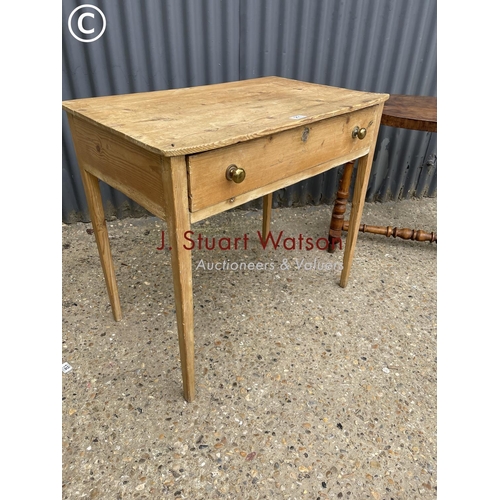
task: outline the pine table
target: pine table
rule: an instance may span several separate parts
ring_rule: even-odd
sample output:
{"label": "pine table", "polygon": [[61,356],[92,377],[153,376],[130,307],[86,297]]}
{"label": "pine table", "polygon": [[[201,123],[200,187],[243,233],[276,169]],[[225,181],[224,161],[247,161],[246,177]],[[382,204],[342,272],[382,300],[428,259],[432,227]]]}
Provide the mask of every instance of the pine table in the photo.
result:
{"label": "pine table", "polygon": [[[62,102],[68,118],[114,319],[118,321],[122,316],[99,185],[99,179],[117,189],[166,222],[172,253],[172,265],[184,398],[189,402],[195,398],[194,334],[191,251],[185,248],[185,235],[191,224],[259,197],[263,197],[263,235],[268,235],[273,192],[358,158],[358,168],[350,220],[351,227],[359,228],[383,107],[388,95],[338,88],[277,77],[264,77],[255,79],[188,88],[71,100]],[[351,267],[358,231],[348,231],[340,285],[346,287]]]}

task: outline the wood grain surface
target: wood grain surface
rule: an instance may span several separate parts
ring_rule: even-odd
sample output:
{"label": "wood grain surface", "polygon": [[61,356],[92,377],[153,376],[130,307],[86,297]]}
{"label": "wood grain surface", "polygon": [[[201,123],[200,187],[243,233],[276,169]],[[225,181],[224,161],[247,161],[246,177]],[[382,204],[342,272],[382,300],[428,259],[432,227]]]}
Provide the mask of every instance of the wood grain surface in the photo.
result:
{"label": "wood grain surface", "polygon": [[357,91],[275,77],[265,77],[254,79],[196,87],[64,101],[62,106],[67,112],[121,135],[153,152],[168,156],[184,155],[210,150],[264,136],[378,104],[388,99],[389,95]]}
{"label": "wood grain surface", "polygon": [[385,104],[381,122],[382,125],[429,132],[437,132],[437,98],[430,96],[420,96],[391,94],[390,98]]}
{"label": "wood grain surface", "polygon": [[[337,157],[343,157],[347,155],[362,156],[355,151],[361,151],[376,138],[374,134],[375,127],[375,115],[378,106],[367,108],[286,131],[207,152],[188,156],[188,166],[190,201],[190,210],[194,212],[280,180],[286,178]],[[245,170],[246,176],[243,182],[237,184],[226,179],[226,168],[232,164]],[[367,128],[367,136],[362,140],[352,137],[352,131],[355,126]]]}

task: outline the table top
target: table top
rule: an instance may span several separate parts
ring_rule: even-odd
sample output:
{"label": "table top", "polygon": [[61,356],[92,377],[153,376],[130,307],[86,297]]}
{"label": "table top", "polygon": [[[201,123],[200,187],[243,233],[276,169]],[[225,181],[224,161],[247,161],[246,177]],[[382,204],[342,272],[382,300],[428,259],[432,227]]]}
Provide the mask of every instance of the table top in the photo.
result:
{"label": "table top", "polygon": [[263,77],[254,79],[195,87],[64,101],[62,106],[67,112],[115,133],[153,152],[168,156],[176,156],[206,151],[271,134],[378,104],[387,100],[388,94],[371,93],[304,82],[278,77]]}
{"label": "table top", "polygon": [[382,117],[381,124],[389,126],[429,132],[437,132],[437,98],[430,96],[423,96],[407,95],[391,94],[389,100],[385,103]]}

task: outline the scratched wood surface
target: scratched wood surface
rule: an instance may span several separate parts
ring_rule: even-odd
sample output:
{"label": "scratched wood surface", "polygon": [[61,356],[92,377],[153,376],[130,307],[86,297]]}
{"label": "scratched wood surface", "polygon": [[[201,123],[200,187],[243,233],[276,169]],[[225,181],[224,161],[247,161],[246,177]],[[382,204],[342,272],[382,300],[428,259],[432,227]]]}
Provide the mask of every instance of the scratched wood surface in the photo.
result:
{"label": "scratched wood surface", "polygon": [[357,91],[275,77],[264,77],[255,79],[196,87],[64,101],[62,106],[67,112],[127,138],[133,142],[153,152],[168,156],[177,156],[206,151],[267,135],[378,104],[388,99],[389,95]]}

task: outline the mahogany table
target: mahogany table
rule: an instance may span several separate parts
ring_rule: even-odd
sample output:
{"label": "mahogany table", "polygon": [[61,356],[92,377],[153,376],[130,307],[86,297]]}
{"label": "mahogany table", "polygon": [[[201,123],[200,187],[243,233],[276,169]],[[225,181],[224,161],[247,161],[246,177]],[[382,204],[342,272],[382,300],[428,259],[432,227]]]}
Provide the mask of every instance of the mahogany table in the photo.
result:
{"label": "mahogany table", "polygon": [[429,132],[437,132],[437,97],[391,94],[389,99],[385,104],[381,122],[382,125]]}
{"label": "mahogany table", "polygon": [[[264,197],[263,234],[268,235],[273,192],[359,157],[359,163],[350,222],[356,228],[360,221],[384,103],[389,96],[338,88],[275,77],[256,79],[189,88],[64,101],[63,106],[67,113],[114,319],[118,321],[122,316],[99,185],[99,179],[119,190],[157,216],[166,221],[172,253],[172,265],[184,398],[192,402],[195,392],[193,310],[191,253],[185,246],[184,236],[193,223],[260,197]],[[351,267],[358,232],[349,230],[340,281],[342,287],[346,286]]]}
{"label": "mahogany table", "polygon": [[[437,132],[437,97],[392,94],[385,104],[381,120],[382,125],[429,132]],[[334,252],[337,242],[342,250],[341,232],[349,230],[350,222],[343,220],[349,195],[349,189],[354,165],[353,161],[346,163],[332,212],[329,234],[329,251]],[[389,226],[378,226],[362,224],[357,229],[362,232],[397,237],[407,240],[437,242],[437,233]]]}

